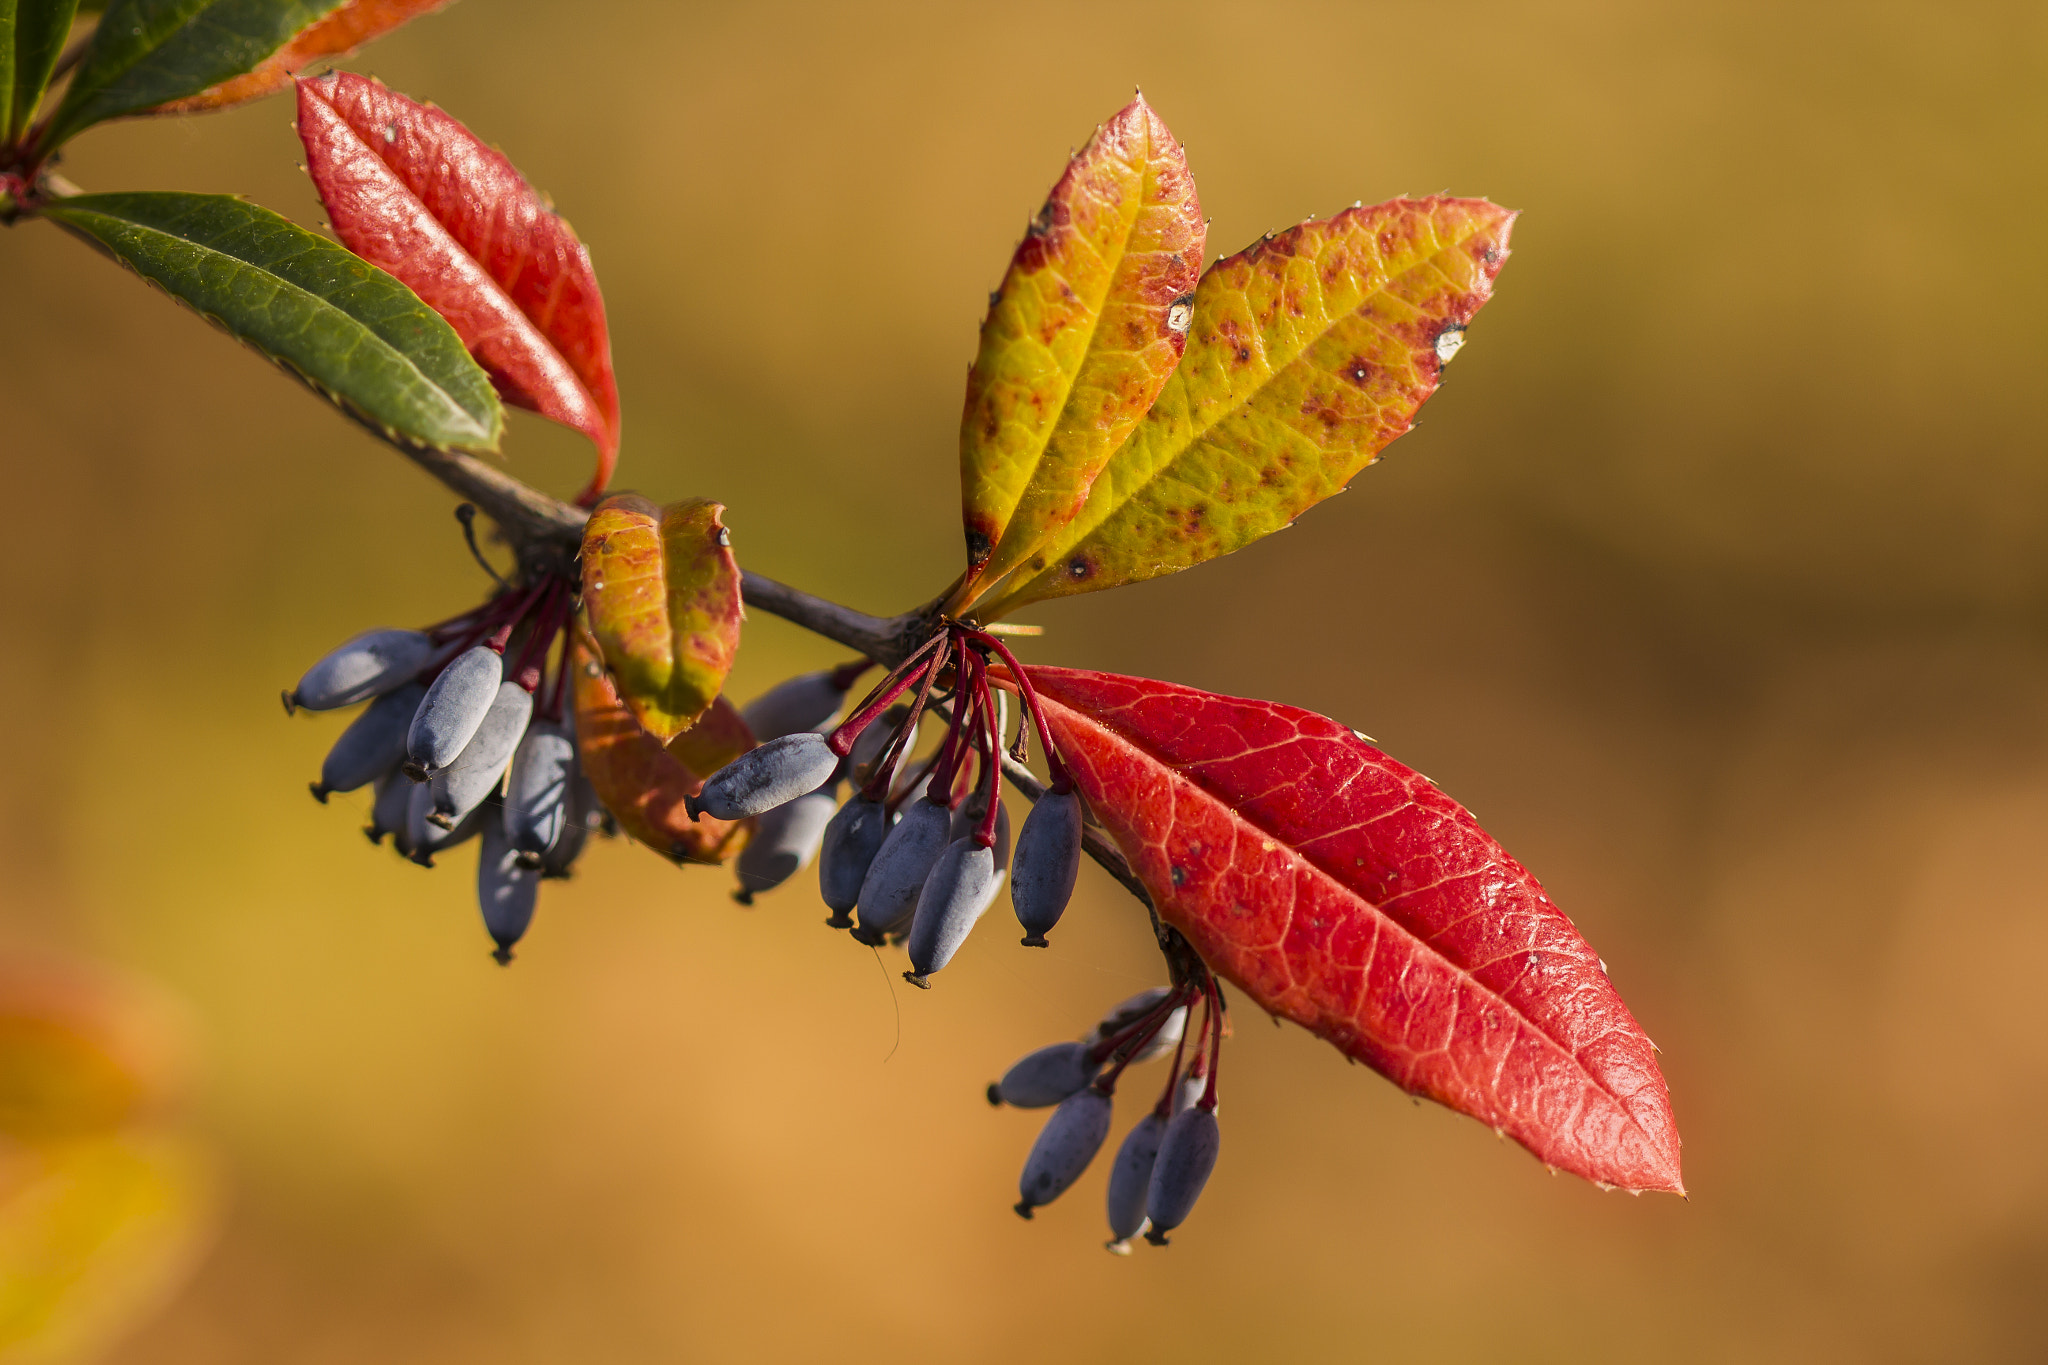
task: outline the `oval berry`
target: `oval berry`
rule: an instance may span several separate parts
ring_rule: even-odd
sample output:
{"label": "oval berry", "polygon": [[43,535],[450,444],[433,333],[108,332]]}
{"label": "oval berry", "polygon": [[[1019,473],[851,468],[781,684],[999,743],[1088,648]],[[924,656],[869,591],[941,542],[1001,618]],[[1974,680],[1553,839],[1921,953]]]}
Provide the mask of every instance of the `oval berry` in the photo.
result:
{"label": "oval berry", "polygon": [[1021,1217],[1030,1219],[1033,1209],[1052,1202],[1083,1174],[1106,1138],[1111,1119],[1112,1103],[1109,1096],[1091,1087],[1066,1099],[1055,1109],[1035,1142],[1019,1181],[1020,1200],[1014,1207]]}
{"label": "oval berry", "polygon": [[1214,1110],[1197,1105],[1174,1116],[1166,1126],[1147,1191],[1147,1214],[1153,1225],[1146,1235],[1152,1245],[1167,1245],[1166,1234],[1185,1222],[1213,1170],[1220,1150],[1220,1130]]}
{"label": "oval berry", "polygon": [[477,730],[454,761],[432,778],[436,804],[429,818],[445,827],[453,827],[498,789],[529,724],[533,706],[533,696],[515,681],[503,681]]}
{"label": "oval berry", "polygon": [[834,775],[840,762],[822,735],[807,731],[783,736],[746,752],[711,776],[697,795],[686,798],[685,806],[693,820],[702,812],[720,820],[736,820],[761,814],[818,788]]}
{"label": "oval berry", "polygon": [[1046,934],[1058,923],[1070,899],[1077,880],[1083,840],[1083,823],[1080,799],[1074,792],[1047,792],[1027,816],[1019,838],[1010,894],[1018,920],[1026,932],[1022,942],[1027,946],[1047,946]]}
{"label": "oval berry", "polygon": [[339,736],[323,762],[320,780],[311,787],[314,796],[324,803],[330,793],[355,791],[398,765],[406,757],[406,739],[411,720],[427,690],[417,683],[408,683],[375,699]]}
{"label": "oval berry", "polygon": [[504,806],[505,831],[514,849],[530,858],[545,855],[561,837],[569,821],[572,779],[575,768],[575,745],[565,722],[543,720],[532,723],[512,759]]}
{"label": "oval berry", "polygon": [[429,868],[435,866],[432,855],[459,845],[478,834],[481,828],[483,811],[491,807],[480,807],[451,829],[444,828],[430,819],[435,801],[431,782],[414,783],[409,803],[406,823],[407,833],[405,854],[418,865]]}
{"label": "oval berry", "polygon": [[503,661],[500,653],[480,644],[451,660],[429,687],[408,729],[407,756],[410,772],[418,779],[429,776],[451,764],[473,737],[496,698],[503,678]]}
{"label": "oval berry", "polygon": [[383,694],[404,683],[427,665],[434,652],[434,645],[426,634],[414,630],[382,629],[365,632],[348,640],[313,665],[292,690],[284,694],[286,709],[328,710],[348,706]]}
{"label": "oval berry", "polygon": [[1040,1108],[1058,1104],[1086,1087],[1100,1069],[1100,1064],[1091,1058],[1089,1045],[1079,1042],[1061,1042],[1043,1047],[1021,1058],[996,1082],[988,1088],[991,1104],[1006,1104],[1020,1108]]}
{"label": "oval berry", "polygon": [[1146,1220],[1148,1191],[1158,1153],[1168,1124],[1167,1120],[1156,1113],[1148,1113],[1129,1133],[1120,1148],[1111,1169],[1107,1193],[1107,1215],[1112,1237],[1109,1249],[1120,1254],[1129,1254],[1129,1240],[1143,1230]]}
{"label": "oval berry", "polygon": [[983,847],[972,836],[953,840],[940,854],[922,887],[908,939],[908,952],[912,969],[904,974],[906,980],[921,988],[929,987],[928,977],[948,965],[998,893],[1004,876],[996,867],[994,849]]}
{"label": "oval berry", "polygon": [[844,701],[846,691],[836,681],[839,669],[799,674],[776,685],[747,704],[741,714],[757,741],[764,742],[790,734],[817,729],[834,716]]}
{"label": "oval berry", "polygon": [[901,819],[889,831],[868,870],[858,898],[859,926],[852,932],[855,939],[871,946],[879,945],[887,935],[906,927],[915,911],[924,882],[948,843],[950,813],[946,807],[923,798],[910,802]]}
{"label": "oval berry", "polygon": [[880,847],[890,832],[890,822],[885,805],[857,794],[836,813],[825,827],[819,859],[820,896],[833,914],[826,923],[836,928],[851,928],[853,923],[849,915],[858,903],[864,881]]}
{"label": "oval berry", "polygon": [[478,870],[478,897],[484,923],[496,946],[493,956],[501,965],[510,964],[513,948],[527,932],[535,910],[542,873],[526,864],[504,830],[502,820],[493,819],[482,821],[482,845]]}
{"label": "oval berry", "polygon": [[403,841],[414,783],[394,766],[377,779],[370,822],[364,832],[373,844],[380,844],[387,835],[393,836],[395,847]]}
{"label": "oval berry", "polygon": [[755,833],[735,862],[742,903],[750,902],[754,894],[776,888],[807,866],[818,853],[827,828],[837,807],[836,782],[830,783],[771,810],[760,817]]}

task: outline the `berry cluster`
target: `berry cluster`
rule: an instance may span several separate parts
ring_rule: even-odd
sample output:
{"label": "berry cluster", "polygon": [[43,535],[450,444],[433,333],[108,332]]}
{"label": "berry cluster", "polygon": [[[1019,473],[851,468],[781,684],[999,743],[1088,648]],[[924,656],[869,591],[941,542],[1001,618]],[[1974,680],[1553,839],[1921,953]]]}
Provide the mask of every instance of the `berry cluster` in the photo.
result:
{"label": "berry cluster", "polygon": [[311,789],[317,800],[370,786],[374,793],[367,835],[373,844],[389,837],[398,854],[431,869],[437,855],[475,838],[481,843],[476,892],[498,962],[506,964],[532,921],[541,879],[566,877],[592,831],[611,832],[611,819],[580,769],[573,722],[565,711],[570,667],[566,649],[556,648],[577,606],[573,579],[541,572],[521,587],[504,585],[480,607],[422,630],[378,629],[351,638],[314,664],[283,698],[286,710],[328,711],[369,702],[333,744]]}
{"label": "berry cluster", "polygon": [[[1027,1108],[1055,1107],[1033,1147],[1020,1178],[1017,1213],[1028,1220],[1035,1208],[1052,1202],[1085,1171],[1109,1134],[1114,1089],[1126,1068],[1173,1052],[1173,1063],[1157,1103],[1130,1131],[1119,1149],[1109,1179],[1107,1205],[1111,1252],[1126,1254],[1141,1231],[1153,1245],[1165,1246],[1167,1234],[1185,1222],[1213,1170],[1220,1148],[1216,1081],[1218,1052],[1226,1025],[1221,991],[1206,970],[1175,985],[1149,990],[1118,1005],[1083,1040],[1049,1045],[1022,1058],[987,1090],[990,1104]],[[1195,1004],[1204,1008],[1191,1056],[1187,1046],[1187,1022]]]}
{"label": "berry cluster", "polygon": [[[1083,835],[1082,809],[1054,749],[1027,676],[997,637],[983,630],[947,620],[836,727],[799,730],[770,739],[714,774],[687,803],[688,812],[728,820],[780,817],[781,831],[818,829],[817,842],[798,853],[798,865],[821,845],[820,884],[833,927],[848,928],[861,943],[907,942],[911,966],[904,978],[922,988],[951,961],[1008,880],[1026,945],[1041,947],[1063,913],[1076,882]],[[1053,781],[1024,823],[1012,868],[1008,820],[999,792],[1004,760],[1023,765],[1035,726]],[[945,719],[944,740],[921,761],[912,757],[921,723],[928,714]],[[1014,739],[1004,751],[1004,693],[1015,690],[1024,702]],[[842,771],[849,771],[857,787],[852,798],[820,825]]]}

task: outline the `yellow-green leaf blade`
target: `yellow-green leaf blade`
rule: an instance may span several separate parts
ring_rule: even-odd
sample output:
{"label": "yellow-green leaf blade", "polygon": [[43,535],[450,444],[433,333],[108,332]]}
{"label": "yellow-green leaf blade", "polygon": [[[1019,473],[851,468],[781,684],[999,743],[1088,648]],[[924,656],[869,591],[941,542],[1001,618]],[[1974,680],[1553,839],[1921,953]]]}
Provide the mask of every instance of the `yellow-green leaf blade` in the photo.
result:
{"label": "yellow-green leaf blade", "polygon": [[961,432],[963,517],[970,562],[964,601],[976,579],[990,582],[1023,560],[1078,513],[1098,472],[1147,411],[1181,357],[1190,313],[1187,302],[1199,276],[1205,231],[1198,197],[1181,148],[1159,116],[1139,97],[1103,126],[1074,157],[1026,234],[991,305],[970,375]]}
{"label": "yellow-green leaf blade", "polygon": [[737,652],[743,615],[739,573],[722,520],[723,505],[699,497],[660,508],[638,495],[620,493],[601,502],[587,523],[582,552],[583,601],[589,624],[618,695],[644,730],[663,743],[690,729],[716,699]]}
{"label": "yellow-green leaf blade", "polygon": [[1504,262],[1514,214],[1486,201],[1438,197],[1349,210],[1328,221],[1309,221],[1212,266],[1197,289],[1187,355],[1147,417],[1095,482],[1084,511],[1031,557],[980,614],[990,619],[1024,604],[1168,574],[1237,549],[1292,522],[1302,511],[1338,491],[1411,425]]}
{"label": "yellow-green leaf blade", "polygon": [[667,600],[673,670],[666,696],[667,710],[692,727],[719,695],[736,656],[744,613],[739,573],[722,520],[723,505],[706,498],[692,498],[665,507],[661,527],[667,566]]}

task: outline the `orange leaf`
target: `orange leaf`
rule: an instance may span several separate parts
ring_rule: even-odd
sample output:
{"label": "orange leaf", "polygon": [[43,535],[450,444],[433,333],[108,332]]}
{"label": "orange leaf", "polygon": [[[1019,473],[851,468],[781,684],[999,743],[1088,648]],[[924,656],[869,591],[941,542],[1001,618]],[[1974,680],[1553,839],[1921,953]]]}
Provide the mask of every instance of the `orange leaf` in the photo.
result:
{"label": "orange leaf", "polygon": [[[591,644],[579,633],[574,638],[571,657],[578,749],[583,770],[603,803],[628,835],[675,862],[715,864],[737,853],[751,836],[754,821],[725,822],[707,816],[692,822],[684,807],[684,798],[700,793],[704,778],[644,729],[619,696]],[[721,698],[710,714],[718,717],[707,733],[723,736],[728,747],[737,747],[725,760],[754,746],[735,710]],[[702,762],[718,756],[701,737],[696,745],[684,749]]]}

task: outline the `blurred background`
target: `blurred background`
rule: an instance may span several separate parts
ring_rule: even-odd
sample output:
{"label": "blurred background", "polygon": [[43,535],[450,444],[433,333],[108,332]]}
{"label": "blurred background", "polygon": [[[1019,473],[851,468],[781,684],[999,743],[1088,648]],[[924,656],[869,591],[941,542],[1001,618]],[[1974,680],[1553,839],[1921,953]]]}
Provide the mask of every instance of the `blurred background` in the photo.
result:
{"label": "blurred background", "polygon": [[[1437,1107],[1420,1107],[1303,1033],[1241,1010],[1225,1073],[1225,1155],[1200,1209],[1169,1250],[1103,1255],[1103,1166],[1030,1224],[1009,1210],[1037,1116],[987,1108],[980,1088],[1012,1060],[1160,978],[1139,910],[1093,872],[1051,952],[1025,953],[993,920],[928,996],[822,925],[809,879],[739,909],[727,870],[678,869],[614,843],[549,892],[514,968],[490,962],[464,854],[427,873],[362,842],[363,797],[319,807],[303,794],[339,722],[279,713],[277,689],[356,629],[439,619],[481,595],[442,490],[234,344],[42,223],[0,234],[0,443],[14,512],[0,544],[0,949],[112,962],[183,1003],[195,1071],[177,1123],[215,1172],[189,1223],[213,1248],[182,1292],[114,1349],[116,1362],[1029,1359],[2036,1360],[2048,1353],[2048,880],[2048,460],[2043,460],[2048,13],[2028,4],[1341,4],[731,5],[462,0],[347,63],[454,112],[545,187],[593,248],[611,311],[627,423],[622,485],[724,499],[743,563],[879,613],[923,602],[957,571],[957,415],[984,297],[1069,151],[1140,86],[1189,148],[1218,254],[1351,201],[1449,189],[1521,208],[1511,263],[1419,429],[1293,533],[1174,578],[1032,610],[1049,632],[1026,656],[1305,704],[1361,728],[1472,807],[1577,921],[1660,1046],[1684,1135],[1690,1200],[1598,1193]],[[84,187],[230,190],[318,224],[285,99],[218,116],[100,128],[76,143],[63,170]],[[741,696],[844,653],[757,613],[733,689]],[[508,467],[566,495],[588,465],[579,438],[515,416]]]}

